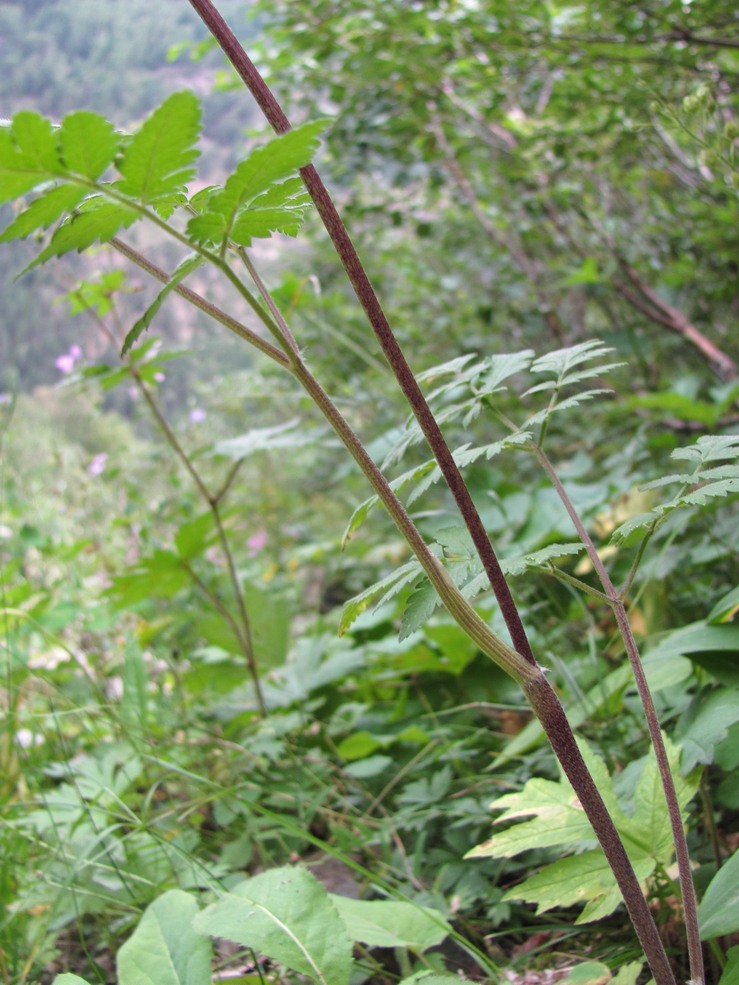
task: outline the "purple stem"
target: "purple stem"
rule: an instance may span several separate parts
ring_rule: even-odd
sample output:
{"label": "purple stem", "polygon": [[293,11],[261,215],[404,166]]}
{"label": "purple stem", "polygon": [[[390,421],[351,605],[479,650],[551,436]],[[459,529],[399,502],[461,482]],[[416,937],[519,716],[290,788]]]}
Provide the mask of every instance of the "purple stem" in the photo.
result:
{"label": "purple stem", "polygon": [[[464,520],[489,580],[507,626],[514,647],[525,660],[535,666],[536,662],[521,619],[496,555],[475,505],[443,435],[396,339],[350,237],[319,174],[313,165],[301,169],[301,175],[383,351],[436,459]],[[189,0],[208,28],[257,102],[265,117],[277,134],[282,134],[291,129],[290,122],[269,88],[216,8],[209,0]]]}

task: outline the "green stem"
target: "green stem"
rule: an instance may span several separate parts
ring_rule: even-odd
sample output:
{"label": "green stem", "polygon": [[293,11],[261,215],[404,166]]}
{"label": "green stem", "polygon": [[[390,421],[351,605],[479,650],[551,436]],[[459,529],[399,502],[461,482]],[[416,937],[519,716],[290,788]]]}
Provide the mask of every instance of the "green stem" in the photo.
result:
{"label": "green stem", "polygon": [[[375,335],[418,422],[431,448],[468,529],[496,597],[516,651],[534,667],[536,663],[521,619],[496,555],[475,505],[451,452],[396,339],[351,239],[322,180],[314,167],[310,165],[301,169],[301,175]],[[210,0],[190,0],[191,4],[208,28],[254,97],[269,123],[279,135],[292,128],[283,110],[223,18]]]}
{"label": "green stem", "polygon": [[[289,366],[289,361],[283,352],[215,305],[182,284],[178,284],[174,289],[176,293],[200,310],[211,317],[229,330],[284,367]],[[161,283],[167,284],[171,276],[154,264],[135,249],[115,236],[108,243],[117,251]]]}

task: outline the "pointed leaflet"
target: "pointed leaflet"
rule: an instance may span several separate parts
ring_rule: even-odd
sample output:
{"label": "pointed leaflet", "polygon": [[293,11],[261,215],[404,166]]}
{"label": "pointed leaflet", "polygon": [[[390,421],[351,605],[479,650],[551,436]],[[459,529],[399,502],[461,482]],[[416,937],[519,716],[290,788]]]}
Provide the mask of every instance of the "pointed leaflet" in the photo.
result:
{"label": "pointed leaflet", "polygon": [[345,603],[339,627],[339,635],[343,635],[357,618],[370,606],[377,607],[393,598],[408,584],[416,580],[423,573],[419,561],[415,560],[408,562]]}
{"label": "pointed leaflet", "polygon": [[173,94],[150,116],[126,146],[119,167],[123,179],[116,185],[119,191],[146,204],[169,198],[183,191],[187,182],[195,175],[195,169],[190,166],[200,152],[194,146],[200,131],[200,103],[193,93],[187,91]]}
{"label": "pointed leaflet", "polygon": [[67,115],[64,119],[59,133],[62,159],[70,172],[81,175],[94,181],[99,178],[113,160],[119,145],[119,138],[111,124],[103,117],[91,112],[81,111]]}
{"label": "pointed leaflet", "polygon": [[12,127],[0,126],[0,204],[24,194],[43,182],[63,171],[57,153],[57,139],[50,122],[38,114],[25,111],[14,116]]}
{"label": "pointed leaflet", "polygon": [[31,203],[29,207],[16,218],[0,235],[0,243],[27,237],[38,230],[47,228],[64,214],[72,211],[89,192],[83,186],[72,184],[64,184],[52,188]]}
{"label": "pointed leaflet", "polygon": [[126,356],[132,347],[138,340],[141,335],[149,326],[166,298],[189,273],[202,263],[204,258],[196,254],[191,254],[182,261],[175,270],[167,283],[141,317],[136,322],[133,327],[126,335],[121,352],[122,357]]}
{"label": "pointed leaflet", "polygon": [[[494,835],[490,840],[470,851],[466,857],[509,857],[528,849],[564,845],[574,852],[585,842],[594,840],[594,834],[568,781],[563,776],[558,783],[535,778],[527,782],[521,791],[498,798],[491,806],[506,811],[495,823],[522,817],[532,818]],[[645,757],[635,795],[633,816],[626,815],[619,805],[606,767],[584,742],[578,739],[578,745],[622,839],[639,879],[647,879],[658,865],[666,868],[672,861],[673,847],[661,784],[653,750]],[[541,912],[558,905],[587,904],[577,923],[598,919],[613,911],[621,901],[620,892],[602,850],[594,849],[549,865],[507,893],[504,899],[522,899],[537,903]],[[700,774],[696,771],[688,777],[678,777],[679,748],[666,741],[668,760],[675,779],[680,809],[685,808],[697,789]]]}
{"label": "pointed leaflet", "polygon": [[305,191],[302,180],[297,176],[275,185],[252,201],[246,210],[241,212],[231,231],[231,239],[240,245],[249,246],[252,238],[268,238],[274,231],[296,237],[306,212],[313,205],[310,197]]}
{"label": "pointed leaflet", "polygon": [[324,887],[308,871],[298,868],[285,867],[269,870],[242,883],[198,916],[194,922],[194,929],[237,942],[323,985],[348,985],[352,966],[351,946],[344,924]]}
{"label": "pointed leaflet", "polygon": [[84,201],[78,210],[64,221],[55,232],[48,246],[25,268],[25,272],[53,257],[75,250],[80,253],[97,241],[106,242],[116,235],[121,228],[128,228],[139,216],[134,210],[109,202],[101,196],[94,196]]}
{"label": "pointed leaflet", "polygon": [[[237,221],[255,200],[271,186],[293,176],[296,171],[309,163],[318,146],[319,136],[328,123],[323,120],[306,124],[269,141],[266,145],[253,151],[237,168],[222,189],[215,189],[204,206],[207,210],[204,214],[193,218],[188,225],[188,232],[198,242],[220,243],[221,249],[232,238]],[[294,194],[294,187],[288,181],[284,187],[285,198],[270,203],[271,207],[285,204],[286,197]]]}
{"label": "pointed leaflet", "polygon": [[650,489],[678,482],[685,487],[691,485],[697,488],[679,493],[669,502],[657,506],[648,512],[631,517],[611,534],[611,544],[629,544],[636,532],[653,524],[657,525],[668,514],[678,508],[706,505],[712,499],[729,496],[739,492],[739,477],[736,463],[718,467],[703,468],[708,463],[725,460],[735,463],[739,462],[739,435],[703,435],[691,446],[675,449],[671,454],[671,458],[695,463],[693,472],[672,474],[653,481],[640,488]]}

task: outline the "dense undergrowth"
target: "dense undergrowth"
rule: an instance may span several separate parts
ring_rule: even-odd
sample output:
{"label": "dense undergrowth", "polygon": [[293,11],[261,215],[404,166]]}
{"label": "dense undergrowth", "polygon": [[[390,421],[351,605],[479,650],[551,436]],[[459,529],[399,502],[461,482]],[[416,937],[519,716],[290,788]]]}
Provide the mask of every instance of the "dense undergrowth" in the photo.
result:
{"label": "dense undergrowth", "polygon": [[[642,983],[650,977],[595,837],[520,689],[440,605],[433,585],[312,403],[275,363],[255,355],[247,372],[225,371],[173,406],[166,397],[174,352],[144,334],[162,302],[137,273],[113,260],[65,299],[100,342],[58,354],[63,386],[4,396],[2,407],[2,692],[0,872],[0,980],[206,985],[217,972],[230,981],[398,982],[426,972],[428,985],[459,973],[472,980]],[[511,336],[502,336],[493,287],[468,245],[471,230],[423,151],[397,166],[416,168],[412,194],[396,213],[354,198],[359,224],[387,229],[378,253],[393,309],[414,301],[400,334],[418,356],[419,379],[454,453],[508,578],[533,650],[582,738],[581,748],[644,888],[677,981],[688,979],[680,888],[659,774],[615,611],[597,574],[600,558],[625,602],[663,730],[694,869],[709,980],[731,985],[739,967],[736,826],[739,809],[739,649],[736,526],[738,384],[728,354],[698,362],[685,356],[686,335],[670,342],[615,320],[604,288],[629,282],[630,261],[605,236],[590,256],[571,252],[567,276],[526,228],[523,244],[554,280],[529,279],[529,296],[512,277],[510,229],[498,261],[507,317],[523,319]],[[390,479],[444,569],[498,636],[507,631],[468,535],[379,358],[368,345],[319,245],[299,256],[272,292],[339,406]],[[148,123],[115,149],[121,193],[167,222],[186,176],[194,99],[182,94],[154,121],[171,127],[174,163],[153,153],[139,173]],[[211,240],[256,237],[297,224],[308,204],[282,171],[272,200],[243,208],[244,232],[203,230],[220,190],[190,201],[190,242],[220,257]],[[2,132],[7,199],[36,187],[48,204],[48,184],[13,186],[13,170],[32,133],[57,140],[28,113]],[[67,219],[46,248],[47,258],[88,243],[83,224]],[[714,269],[701,298],[688,291],[686,305],[731,307]],[[725,187],[719,169],[706,180],[708,202],[732,194],[729,152]],[[61,133],[68,149],[76,126],[112,141],[112,132],[81,115]],[[109,160],[77,165],[100,191]],[[567,502],[594,540],[595,559],[579,541]],[[481,302],[463,278],[465,265],[484,280]],[[682,260],[674,247],[662,270],[670,285]],[[542,342],[541,326],[557,301],[556,330]],[[34,231],[23,212],[7,239]],[[427,285],[445,275],[452,303]],[[443,236],[428,237],[438,215],[450,217]],[[287,145],[276,142],[257,154],[268,163]],[[69,172],[43,162],[65,191]],[[428,181],[430,217],[416,208]],[[607,343],[588,342],[582,329],[595,327]],[[614,207],[614,238],[628,210]],[[392,198],[392,168],[378,184]],[[530,187],[532,213],[547,206]],[[579,303],[581,324],[564,326]],[[638,251],[660,236],[651,226]],[[309,159],[302,146],[289,171]],[[176,277],[197,271],[187,259]],[[330,146],[347,134],[344,118]]]}

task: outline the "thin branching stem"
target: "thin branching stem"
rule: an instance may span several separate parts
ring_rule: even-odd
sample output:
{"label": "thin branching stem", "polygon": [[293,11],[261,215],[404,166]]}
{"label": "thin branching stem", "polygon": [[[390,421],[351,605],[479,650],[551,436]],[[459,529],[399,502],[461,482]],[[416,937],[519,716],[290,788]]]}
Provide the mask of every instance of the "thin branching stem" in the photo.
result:
{"label": "thin branching stem", "polygon": [[679,803],[656,710],[644,671],[639,652],[629,621],[623,596],[617,591],[590,535],[583,523],[546,453],[539,447],[534,447],[535,454],[548,476],[573,523],[580,539],[584,545],[614,613],[632,670],[644,712],[651,741],[653,746],[667,805],[678,868],[682,895],[692,982],[696,985],[704,985],[705,975],[697,915],[697,898],[691,870],[690,859]]}
{"label": "thin branching stem", "polygon": [[[314,167],[310,165],[301,169],[301,175],[387,360],[431,448],[468,529],[496,597],[516,651],[533,666],[536,662],[519,613],[493,548],[471,495],[435,418],[396,339],[351,239],[322,180]],[[292,127],[280,105],[215,6],[208,0],[189,0],[202,19],[252,94],[269,123],[278,135],[286,132]]]}
{"label": "thin branching stem", "polygon": [[149,388],[134,365],[130,365],[129,369],[157,424],[172,449],[191,477],[200,495],[206,503],[213,518],[220,547],[226,562],[227,569],[239,615],[241,625],[237,635],[255,691],[255,695],[260,714],[266,717],[267,711],[254,649],[251,623],[246,605],[240,580],[222,518],[218,500],[211,493],[161,411]]}

